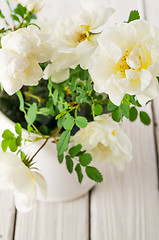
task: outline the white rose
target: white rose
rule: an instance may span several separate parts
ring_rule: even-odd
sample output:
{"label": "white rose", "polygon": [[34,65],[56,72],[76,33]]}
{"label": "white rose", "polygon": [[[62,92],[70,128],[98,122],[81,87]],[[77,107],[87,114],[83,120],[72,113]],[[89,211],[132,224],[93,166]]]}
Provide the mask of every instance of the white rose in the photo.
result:
{"label": "white rose", "polygon": [[120,170],[124,170],[125,163],[126,161],[130,161],[132,158],[131,151],[132,153],[132,146],[130,141],[127,135],[122,131],[117,123],[113,121],[109,115],[110,114],[102,114],[104,115],[97,116],[93,122],[89,122],[86,128],[82,129],[81,129],[75,134],[73,138],[73,142],[75,145],[80,144],[82,145],[82,150],[85,150],[92,155],[94,160],[97,161],[103,161],[105,160]]}
{"label": "white rose", "polygon": [[41,0],[13,0],[25,7],[27,7],[28,11],[33,11],[35,13],[40,11],[43,5]]}
{"label": "white rose", "polygon": [[56,49],[57,55],[52,59],[52,63],[45,72],[46,78],[48,78],[49,73],[52,77],[53,81],[58,82],[64,81],[62,79],[66,80],[67,78],[64,79],[64,75],[60,80],[59,75],[60,77],[64,71],[66,73],[68,68],[75,68],[79,63],[83,69],[87,69],[89,66],[89,58],[94,52],[97,46],[98,46],[97,39],[101,30],[102,29],[98,30],[107,20],[111,15],[115,11],[111,8],[107,8],[104,6],[97,6],[94,1],[86,0],[88,1],[82,1],[82,5],[83,9],[75,16],[70,17],[65,20],[60,20],[55,24],[53,24],[53,28],[52,33],[53,37],[52,42],[53,45]]}
{"label": "white rose", "polygon": [[3,37],[1,42],[2,48],[0,51],[0,81],[2,85],[6,92],[10,95],[14,94],[17,91],[24,85],[29,86],[33,85],[37,85],[39,80],[43,77],[43,72],[38,63],[41,63],[49,60],[52,55],[52,51],[50,46],[47,42],[47,36],[41,33],[39,29],[34,26],[29,27],[20,29],[14,32],[9,33],[4,37]]}
{"label": "white rose", "polygon": [[92,58],[93,63],[90,72],[95,85],[94,86],[96,91],[101,93],[102,92],[109,94],[110,99],[115,105],[120,105],[122,99],[126,93],[137,96],[137,98],[141,105],[145,105],[147,101],[151,100],[157,96],[159,90],[157,76],[159,76],[159,30],[149,24],[145,21],[137,20],[129,23],[122,23],[118,24],[111,28],[104,31],[101,35],[100,39],[98,39],[99,45],[96,52]]}
{"label": "white rose", "polygon": [[47,188],[46,183],[44,179],[38,172],[34,172],[30,171],[18,157],[12,153],[6,152],[7,153],[0,152],[0,188],[10,189],[13,193],[15,198],[15,204],[18,211],[25,212],[31,210],[36,199],[37,187],[38,184],[39,189],[44,197],[46,198],[47,192]]}

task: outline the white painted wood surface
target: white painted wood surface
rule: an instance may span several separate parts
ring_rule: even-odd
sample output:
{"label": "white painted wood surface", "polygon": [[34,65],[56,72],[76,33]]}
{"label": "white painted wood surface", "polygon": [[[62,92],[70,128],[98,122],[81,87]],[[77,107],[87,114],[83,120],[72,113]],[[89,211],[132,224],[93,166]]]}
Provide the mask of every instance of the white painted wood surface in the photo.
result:
{"label": "white painted wood surface", "polygon": [[[7,192],[0,192],[0,239],[5,240],[13,239],[18,240],[89,240],[159,240],[159,205],[158,190],[157,167],[156,161],[159,155],[157,157],[155,146],[155,135],[156,135],[158,150],[159,148],[159,130],[158,126],[159,122],[159,108],[158,99],[154,103],[154,109],[153,116],[155,116],[156,125],[154,130],[154,120],[149,127],[142,125],[138,120],[134,124],[127,122],[124,124],[124,128],[128,135],[132,138],[133,146],[133,161],[127,165],[125,172],[120,173],[108,165],[105,169],[105,181],[94,188],[89,195],[84,196],[76,200],[71,202],[54,204],[37,202],[35,207],[30,213],[24,214],[17,213],[16,217],[12,196]],[[112,22],[122,21],[127,20],[130,10],[137,9],[140,11],[142,17],[146,17],[151,22],[159,26],[159,13],[158,15],[159,4],[158,0],[104,0],[108,5],[113,7],[117,10],[112,19]],[[49,14],[57,14],[61,7],[69,14],[78,9],[79,1],[75,0],[63,1],[47,0],[51,5],[49,8]],[[151,105],[146,109],[152,116]],[[2,6],[4,0],[0,0],[0,6]],[[53,4],[54,10],[50,10]],[[15,224],[15,232],[14,229],[14,222]]]}

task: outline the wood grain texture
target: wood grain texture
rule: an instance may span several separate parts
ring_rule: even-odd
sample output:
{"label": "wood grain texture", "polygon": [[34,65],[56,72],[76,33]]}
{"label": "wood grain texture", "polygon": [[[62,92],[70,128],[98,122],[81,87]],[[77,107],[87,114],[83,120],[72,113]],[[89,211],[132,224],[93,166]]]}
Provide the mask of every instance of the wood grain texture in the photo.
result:
{"label": "wood grain texture", "polygon": [[109,239],[114,240],[150,240],[148,239],[155,240],[159,238],[159,215],[158,217],[159,209],[158,192],[157,185],[156,158],[154,146],[153,126],[147,127],[138,122],[134,123],[127,123],[126,126],[125,132],[131,137],[133,145],[133,158],[132,162],[128,164],[123,174],[108,166],[106,167],[104,176],[105,180],[103,184],[99,185],[92,191],[91,200],[91,240],[101,239],[105,240]]}
{"label": "wood grain texture", "polygon": [[[159,206],[158,191],[157,187],[158,183],[157,179],[156,156],[154,136],[154,128],[153,123],[148,127],[144,126],[138,120],[134,123],[125,122],[123,127],[126,133],[131,137],[133,145],[133,159],[131,163],[127,164],[125,172],[119,172],[106,164],[104,176],[105,181],[92,190],[90,197],[90,220],[89,217],[89,206],[88,195],[71,202],[54,204],[48,203],[37,202],[33,210],[26,214],[17,214],[15,234],[14,240],[108,240],[159,240]],[[105,0],[105,3],[115,8],[116,12],[112,18],[112,22],[127,20],[131,9],[138,9],[142,17],[145,16],[153,23],[159,23],[158,15],[159,3],[155,0],[126,0]],[[12,196],[7,192],[0,193],[0,240],[11,240],[13,235],[15,210]],[[60,8],[60,3],[63,7],[63,11],[69,15],[79,6],[79,0],[69,1],[63,5],[61,0],[58,6],[58,1],[47,0],[50,4],[50,9],[48,14],[52,14],[56,15]],[[155,130],[159,148],[159,130],[158,126],[159,122],[158,99],[154,103],[156,126]],[[146,109],[152,116],[151,106]],[[50,10],[54,2],[55,6],[54,11]],[[91,235],[89,238],[89,220],[90,224]],[[0,0],[0,6],[5,1]],[[68,7],[71,3],[71,8]]]}
{"label": "wood grain texture", "polygon": [[1,189],[0,194],[0,240],[12,240],[13,238],[14,227],[15,215],[15,208],[12,194],[8,191],[2,191]]}
{"label": "wood grain texture", "polygon": [[[92,191],[91,198],[91,240],[135,240],[154,240],[159,239],[159,202],[157,184],[158,186],[156,166],[156,156],[153,124],[148,127],[137,121],[134,123],[127,122],[124,126],[125,132],[129,135],[132,140],[133,148],[133,159],[131,163],[127,165],[125,172],[121,173],[109,166],[106,166],[104,175],[105,179],[104,183],[100,184]],[[144,11],[145,7],[142,1],[114,1],[109,1],[109,4],[113,3],[117,11],[117,18],[120,20],[126,20],[125,16],[128,15],[130,9],[138,9],[141,13],[142,18],[145,14]],[[147,110],[152,117],[151,107],[149,106]]]}
{"label": "wood grain texture", "polygon": [[[152,1],[146,0],[145,1],[145,13],[146,19],[154,25],[159,28],[159,16],[158,12],[159,6],[159,2],[155,0],[150,0]],[[156,147],[158,158],[157,157],[158,163],[158,180],[159,178],[159,97],[153,101],[153,108],[154,126],[154,132],[156,143]]]}
{"label": "wood grain texture", "polygon": [[24,214],[18,213],[17,216],[16,229],[15,236],[15,240],[74,240],[89,240],[89,221],[88,216],[89,218],[88,199],[88,194],[76,200],[70,202],[60,203],[54,204],[56,203],[47,203],[37,202],[35,207],[30,213]]}

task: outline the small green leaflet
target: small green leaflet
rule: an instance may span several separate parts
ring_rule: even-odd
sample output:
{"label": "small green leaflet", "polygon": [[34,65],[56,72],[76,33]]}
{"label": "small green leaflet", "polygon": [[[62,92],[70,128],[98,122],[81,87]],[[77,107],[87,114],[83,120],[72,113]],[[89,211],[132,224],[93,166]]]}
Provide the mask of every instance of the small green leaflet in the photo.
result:
{"label": "small green leaflet", "polygon": [[121,110],[123,115],[127,118],[129,118],[129,110],[130,110],[129,106],[125,104],[121,104]]}
{"label": "small green leaflet", "polygon": [[83,179],[83,176],[81,167],[79,163],[78,163],[75,168],[76,174],[77,172],[78,180],[80,183],[81,183]]}
{"label": "small green leaflet", "polygon": [[150,117],[149,116],[146,112],[142,111],[140,113],[140,119],[142,123],[146,125],[150,125],[151,121]]}
{"label": "small green leaflet", "polygon": [[14,137],[14,134],[8,129],[7,129],[3,132],[2,137],[5,139],[10,139]]}
{"label": "small green leaflet", "polygon": [[86,173],[88,177],[96,182],[102,182],[103,180],[103,178],[101,174],[97,168],[91,166],[87,166],[85,170],[86,170]]}
{"label": "small green leaflet", "polygon": [[60,138],[57,143],[57,149],[58,155],[60,155],[64,153],[68,148],[68,145],[70,137],[70,131],[65,131],[61,134]]}
{"label": "small green leaflet", "polygon": [[25,118],[28,124],[31,125],[33,124],[36,119],[37,113],[37,104],[34,102],[30,107],[28,110],[27,115],[26,117],[25,115]]}
{"label": "small green leaflet", "polygon": [[80,151],[82,149],[82,145],[80,144],[77,145],[69,149],[69,153],[72,158],[76,156],[77,156],[77,155]]}
{"label": "small green leaflet", "polygon": [[10,15],[13,20],[19,22],[21,21],[19,19],[16,15],[12,14]]}
{"label": "small green leaflet", "polygon": [[6,152],[7,149],[9,145],[9,143],[8,139],[3,139],[1,143],[1,147],[4,153],[5,152]]}
{"label": "small green leaflet", "polygon": [[59,163],[62,163],[64,158],[64,154],[60,154],[62,155],[58,155],[58,159]]}
{"label": "small green leaflet", "polygon": [[9,147],[12,152],[16,152],[17,148],[17,144],[15,136],[11,141],[10,139]]}
{"label": "small green leaflet", "polygon": [[74,172],[73,171],[73,165],[74,165],[72,160],[70,156],[68,154],[66,157],[66,165],[69,172],[70,173]]}
{"label": "small green leaflet", "polygon": [[72,128],[74,124],[74,117],[71,116],[71,115],[67,118],[66,118],[63,124],[63,127],[67,130],[73,129]]}
{"label": "small green leaflet", "polygon": [[92,157],[89,153],[85,153],[79,156],[79,161],[82,166],[85,167],[90,164],[91,160],[92,162]]}
{"label": "small green leaflet", "polygon": [[16,123],[15,128],[16,133],[20,136],[22,135],[22,128],[20,124],[18,123]]}
{"label": "small green leaflet", "polygon": [[21,92],[22,91],[19,91],[16,93],[19,99],[20,103],[20,108],[19,106],[20,111],[24,112],[24,101],[23,96]]}
{"label": "small green leaflet", "polygon": [[26,7],[24,7],[20,4],[18,4],[16,9],[14,9],[14,13],[22,17],[23,18],[24,18],[24,14],[25,16],[27,9],[26,11]]}
{"label": "small green leaflet", "polygon": [[99,115],[102,114],[103,110],[103,109],[102,105],[98,104],[96,104],[94,109],[95,113],[95,115]]}
{"label": "small green leaflet", "polygon": [[5,18],[1,10],[0,11],[0,18],[4,19]]}
{"label": "small green leaflet", "polygon": [[85,128],[87,126],[88,122],[86,118],[81,116],[78,116],[76,119],[76,125],[80,128]]}
{"label": "small green leaflet", "polygon": [[132,10],[134,11],[131,11],[129,16],[128,23],[135,20],[140,19],[140,16],[138,11],[136,10]]}
{"label": "small green leaflet", "polygon": [[118,108],[112,112],[112,119],[117,122],[121,122],[120,121],[122,118],[121,107]]}
{"label": "small green leaflet", "polygon": [[108,111],[112,111],[118,108],[119,107],[114,104],[109,100],[107,107]]}
{"label": "small green leaflet", "polygon": [[135,107],[131,107],[129,113],[129,120],[131,121],[135,121],[137,119],[138,113],[137,109]]}

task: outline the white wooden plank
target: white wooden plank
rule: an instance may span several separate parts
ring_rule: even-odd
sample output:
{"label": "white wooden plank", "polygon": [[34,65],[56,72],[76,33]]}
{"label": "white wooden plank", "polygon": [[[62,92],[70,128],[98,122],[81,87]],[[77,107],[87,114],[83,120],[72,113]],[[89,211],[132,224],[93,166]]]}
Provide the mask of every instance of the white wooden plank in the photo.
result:
{"label": "white wooden plank", "polygon": [[[105,168],[105,181],[97,186],[96,186],[91,195],[91,240],[118,240],[150,240],[148,239],[154,240],[159,239],[159,208],[157,172],[156,165],[156,160],[155,145],[153,131],[153,124],[149,127],[142,125],[138,120],[134,123],[124,123],[125,132],[129,135],[132,140],[133,146],[133,161],[128,165],[123,173],[118,172],[117,170],[107,165]],[[133,0],[135,1],[121,1],[113,0],[108,2],[117,9],[116,18],[119,20],[125,20],[129,13],[129,10],[133,9],[137,9],[142,13],[141,16],[144,16],[144,8],[142,1]],[[149,106],[148,111],[151,115],[151,107]]]}
{"label": "white wooden plank", "polygon": [[15,209],[14,205],[13,198],[12,194],[8,191],[2,191],[1,189],[0,194],[0,240],[12,240],[13,238],[14,227],[15,215]]}
{"label": "white wooden plank", "polygon": [[128,122],[125,130],[132,140],[133,144],[133,161],[128,165],[123,173],[118,172],[114,169],[106,165],[105,174],[105,180],[103,184],[99,185],[92,191],[91,204],[91,212],[92,222],[91,226],[92,234],[92,240],[100,239],[105,240],[109,239],[114,240],[118,239],[119,240],[147,240],[149,239],[154,240],[159,239],[159,208],[157,184],[156,157],[154,147],[153,126],[147,127],[138,122],[132,124]]}
{"label": "white wooden plank", "polygon": [[[145,5],[146,17],[148,21],[149,21],[157,27],[159,28],[159,17],[158,13],[159,5],[159,1],[155,0],[148,1],[150,0],[145,0]],[[159,106],[159,96],[158,98],[154,100],[153,105],[153,109],[155,125],[155,134],[157,142],[157,146],[158,158],[159,160],[159,110],[158,112]]]}
{"label": "white wooden plank", "polygon": [[159,21],[158,23],[159,19],[158,11],[159,7],[159,2],[158,0],[154,0],[148,1],[150,0],[144,0],[145,14],[146,19],[154,25],[159,28]]}
{"label": "white wooden plank", "polygon": [[64,203],[55,203],[57,204],[37,202],[35,208],[30,212],[26,214],[18,214],[17,217],[16,229],[15,236],[15,240],[45,240],[43,239],[51,240],[55,239],[56,240],[89,240],[89,229],[88,222],[89,224],[88,215],[89,215],[88,208],[88,195],[85,196],[73,201],[68,202]]}

